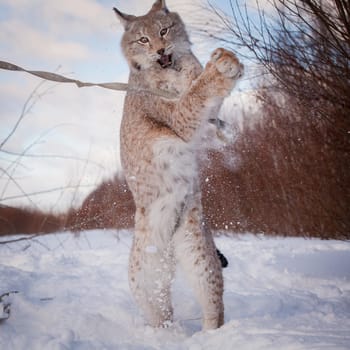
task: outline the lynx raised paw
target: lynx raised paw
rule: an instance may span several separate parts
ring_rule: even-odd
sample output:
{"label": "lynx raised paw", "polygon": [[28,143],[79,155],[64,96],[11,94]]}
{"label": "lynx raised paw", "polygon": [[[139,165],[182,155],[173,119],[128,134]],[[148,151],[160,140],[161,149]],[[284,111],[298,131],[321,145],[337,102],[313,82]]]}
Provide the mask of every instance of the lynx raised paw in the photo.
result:
{"label": "lynx raised paw", "polygon": [[241,64],[235,54],[230,51],[226,50],[222,48],[218,48],[212,53],[211,58],[211,62],[215,65],[217,70],[225,76],[229,78],[238,79],[243,75],[244,66]]}

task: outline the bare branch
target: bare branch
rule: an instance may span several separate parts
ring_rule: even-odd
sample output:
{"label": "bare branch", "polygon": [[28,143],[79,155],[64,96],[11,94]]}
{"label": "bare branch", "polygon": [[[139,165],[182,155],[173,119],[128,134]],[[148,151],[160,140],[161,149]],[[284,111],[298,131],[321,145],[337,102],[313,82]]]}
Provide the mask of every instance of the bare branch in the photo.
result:
{"label": "bare branch", "polygon": [[[64,186],[53,188],[48,189],[29,193],[24,192],[26,193],[19,195],[8,196],[6,197],[0,198],[0,202],[4,202],[10,200],[17,199],[25,197],[29,198],[35,196],[51,193],[70,189],[75,189],[78,187],[75,185],[67,185],[69,186]],[[80,184],[79,187],[82,188],[93,188],[97,185],[95,184],[86,184],[84,185]]]}
{"label": "bare branch", "polygon": [[105,170],[105,167],[101,164],[99,163],[86,158],[77,157],[73,156],[69,156],[56,154],[30,154],[28,153],[24,154],[16,152],[10,151],[9,151],[2,149],[0,152],[13,156],[19,156],[25,158],[38,158],[43,159],[47,158],[52,159],[59,159],[77,161],[85,163],[88,161],[88,163],[93,165],[97,167],[101,170]]}

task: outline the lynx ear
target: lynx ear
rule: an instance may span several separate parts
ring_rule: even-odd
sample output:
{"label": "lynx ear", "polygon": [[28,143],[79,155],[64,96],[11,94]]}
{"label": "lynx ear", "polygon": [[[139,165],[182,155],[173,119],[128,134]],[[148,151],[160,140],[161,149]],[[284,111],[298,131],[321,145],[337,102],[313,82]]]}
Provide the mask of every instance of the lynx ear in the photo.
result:
{"label": "lynx ear", "polygon": [[124,27],[125,29],[128,24],[129,23],[135,19],[136,17],[132,15],[128,15],[123,13],[116,8],[114,7],[113,9],[119,19],[121,23]]}
{"label": "lynx ear", "polygon": [[169,12],[169,11],[166,6],[165,0],[157,0],[153,5],[150,11],[148,12],[153,12],[162,10],[167,13]]}

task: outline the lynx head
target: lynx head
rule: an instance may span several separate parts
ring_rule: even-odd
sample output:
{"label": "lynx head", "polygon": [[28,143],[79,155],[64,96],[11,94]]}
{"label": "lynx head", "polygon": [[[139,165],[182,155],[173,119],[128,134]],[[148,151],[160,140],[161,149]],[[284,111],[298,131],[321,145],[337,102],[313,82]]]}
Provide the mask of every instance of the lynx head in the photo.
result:
{"label": "lynx head", "polygon": [[142,70],[156,66],[166,68],[173,66],[176,59],[185,54],[190,52],[190,42],[183,23],[179,15],[168,10],[164,0],[157,0],[147,14],[143,16],[126,15],[114,7],[115,13],[123,25],[125,30],[122,40],[122,50],[132,70]]}

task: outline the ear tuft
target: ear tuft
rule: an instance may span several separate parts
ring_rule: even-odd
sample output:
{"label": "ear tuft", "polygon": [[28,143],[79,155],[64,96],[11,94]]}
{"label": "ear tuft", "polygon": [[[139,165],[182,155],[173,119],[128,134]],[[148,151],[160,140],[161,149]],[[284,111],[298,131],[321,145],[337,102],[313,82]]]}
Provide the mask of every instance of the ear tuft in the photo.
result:
{"label": "ear tuft", "polygon": [[121,12],[117,8],[113,7],[113,9],[116,15],[120,21],[124,28],[126,28],[127,25],[136,18],[135,16],[126,14]]}
{"label": "ear tuft", "polygon": [[157,0],[153,5],[150,11],[148,12],[154,12],[162,10],[166,13],[170,12],[169,11],[166,5],[165,0]]}

